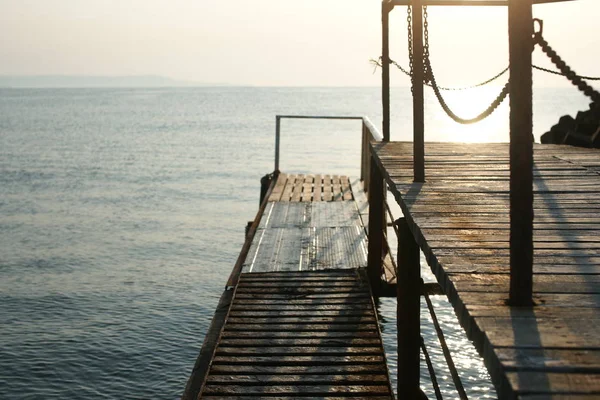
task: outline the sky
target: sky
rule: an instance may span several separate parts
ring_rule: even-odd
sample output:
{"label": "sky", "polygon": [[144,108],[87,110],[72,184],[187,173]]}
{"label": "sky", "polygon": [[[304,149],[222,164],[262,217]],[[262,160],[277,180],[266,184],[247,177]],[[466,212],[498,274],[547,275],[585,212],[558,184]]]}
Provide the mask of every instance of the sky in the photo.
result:
{"label": "sky", "polygon": [[[379,86],[381,73],[374,73],[369,59],[379,57],[381,50],[381,3],[377,0],[227,0],[0,0],[0,75],[157,75],[204,84],[275,86]],[[506,7],[430,7],[429,14],[431,59],[440,85],[460,86],[489,78],[508,65],[507,13]],[[579,74],[599,75],[600,26],[597,22],[600,11],[600,0],[577,0],[572,2],[534,6],[534,15],[545,20],[545,38]],[[406,7],[396,7],[391,16],[391,58],[407,66]],[[536,83],[543,87],[565,85],[565,80],[536,72]],[[537,49],[533,60],[537,65],[550,67],[549,60]],[[409,81],[398,72],[393,72],[392,85],[407,85]]]}

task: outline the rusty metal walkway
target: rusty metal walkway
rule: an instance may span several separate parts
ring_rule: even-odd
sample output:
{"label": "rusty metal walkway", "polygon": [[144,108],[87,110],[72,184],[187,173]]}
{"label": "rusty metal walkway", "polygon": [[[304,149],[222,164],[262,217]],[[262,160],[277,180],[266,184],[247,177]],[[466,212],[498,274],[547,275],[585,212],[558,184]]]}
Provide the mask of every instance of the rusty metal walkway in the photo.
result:
{"label": "rusty metal walkway", "polygon": [[224,294],[183,397],[184,399],[253,398],[360,398],[389,399],[393,396],[374,303],[364,269],[367,264],[366,228],[362,222],[366,211],[364,193],[353,194],[350,179],[342,176],[281,174],[272,186],[252,228],[237,265],[239,272],[230,281],[231,289]]}

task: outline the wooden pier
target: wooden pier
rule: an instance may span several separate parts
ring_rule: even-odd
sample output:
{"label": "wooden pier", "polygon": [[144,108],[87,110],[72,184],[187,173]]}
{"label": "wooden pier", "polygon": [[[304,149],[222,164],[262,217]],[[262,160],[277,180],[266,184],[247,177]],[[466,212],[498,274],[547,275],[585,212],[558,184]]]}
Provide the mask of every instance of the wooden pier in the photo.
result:
{"label": "wooden pier", "polygon": [[362,221],[365,210],[364,193],[353,194],[351,180],[345,176],[279,174],[272,183],[255,221],[249,231],[248,238],[228,283],[229,289],[224,294],[185,392],[184,399],[208,398],[318,398],[322,399],[355,398],[392,399],[393,395],[371,290],[365,270],[367,263],[367,247],[365,227]]}
{"label": "wooden pier", "polygon": [[381,142],[373,145],[373,157],[378,170],[401,207],[410,230],[454,308],[461,324],[483,358],[501,399],[600,398],[600,151],[556,145],[534,145],[534,215],[533,307],[508,307],[510,271],[509,246],[510,223],[509,218],[509,144],[479,144],[427,143],[425,147],[426,183],[413,182],[413,143]]}
{"label": "wooden pier", "polygon": [[[265,195],[220,302],[183,398],[393,398],[372,295],[390,295],[392,286],[397,294],[398,348],[398,398],[420,399],[420,348],[434,382],[435,371],[420,337],[420,298],[424,294],[454,383],[461,399],[467,398],[428,296],[441,290],[452,304],[460,322],[482,356],[501,399],[600,399],[600,150],[532,144],[532,49],[539,45],[565,77],[597,103],[600,94],[574,73],[543,38],[543,21],[532,19],[532,4],[556,3],[570,0],[386,0],[382,2],[382,75],[383,135],[364,117],[276,115],[274,180],[260,192]],[[440,94],[429,61],[427,6],[464,6],[508,6],[509,80],[499,97],[481,115],[469,120],[454,115]],[[369,199],[348,177],[279,174],[281,119],[362,120],[361,180]],[[413,100],[413,142],[390,142],[389,53],[389,13],[397,6],[407,5]],[[507,95],[510,99],[510,143],[498,144],[425,143],[424,86],[427,80],[447,115],[459,123],[474,123],[488,116]],[[440,283],[430,291],[420,278],[420,250]],[[391,221],[398,238],[398,263],[392,262],[386,229]],[[385,197],[390,190],[405,214],[394,222]]]}
{"label": "wooden pier", "polygon": [[[420,296],[427,292],[447,295],[461,324],[483,358],[501,399],[600,398],[600,199],[600,151],[556,145],[534,145],[533,190],[534,225],[533,306],[510,306],[510,193],[509,144],[426,143],[425,160],[426,183],[413,182],[413,142],[383,142],[368,123],[363,124],[362,184],[368,191],[368,204],[359,179],[325,175],[278,175],[272,180],[222,297],[183,398],[394,398],[372,295],[389,295],[398,290],[398,398],[419,398]],[[397,269],[391,262],[385,221],[386,189],[391,192],[405,215],[395,223],[399,237]],[[420,281],[419,249],[423,252],[440,285],[432,291]]]}

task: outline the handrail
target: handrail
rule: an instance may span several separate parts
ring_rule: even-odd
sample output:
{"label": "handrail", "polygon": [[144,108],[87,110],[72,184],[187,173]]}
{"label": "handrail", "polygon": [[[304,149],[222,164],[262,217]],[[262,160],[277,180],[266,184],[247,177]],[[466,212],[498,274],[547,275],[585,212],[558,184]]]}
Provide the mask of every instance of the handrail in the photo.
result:
{"label": "handrail", "polygon": [[[363,141],[365,132],[370,132],[370,134],[374,141],[383,141],[383,136],[379,130],[375,127],[368,117],[364,116],[335,116],[307,115],[276,115],[275,151],[275,161],[274,170],[275,172],[279,171],[280,163],[280,149],[281,127],[281,119],[312,119],[335,120],[361,120],[363,127]],[[363,147],[362,151],[364,156],[365,152],[369,152],[369,149]],[[361,176],[364,169],[364,164],[361,167]],[[364,175],[360,177],[364,180]],[[363,163],[365,161],[363,156]]]}
{"label": "handrail", "polygon": [[[421,295],[425,298],[440,345],[453,382],[461,400],[468,400],[468,398],[457,369],[449,349],[442,329],[437,318],[434,307],[426,290],[421,290]],[[427,351],[421,335],[421,348],[425,357],[437,399],[441,397],[434,368],[430,363],[429,357],[426,353]],[[395,221],[392,226],[400,246],[401,242],[401,233],[398,224],[400,220],[395,219],[386,200],[384,203],[391,221]],[[396,264],[396,278],[400,279],[398,270],[399,264]],[[424,288],[425,284],[421,278],[421,284]],[[432,294],[444,294],[442,293],[430,293]]]}

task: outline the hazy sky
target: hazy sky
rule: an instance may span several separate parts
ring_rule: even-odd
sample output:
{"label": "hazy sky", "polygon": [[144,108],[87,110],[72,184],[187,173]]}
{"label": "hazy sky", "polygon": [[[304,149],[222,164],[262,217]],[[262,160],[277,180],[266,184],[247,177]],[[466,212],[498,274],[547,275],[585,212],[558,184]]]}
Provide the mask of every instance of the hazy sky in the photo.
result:
{"label": "hazy sky", "polygon": [[[380,55],[380,0],[228,0],[0,0],[0,75],[26,74],[127,75],[154,74],[206,83],[223,83],[253,85],[339,85],[346,86],[379,85],[380,73],[374,75],[369,59]],[[507,12],[505,7],[430,7],[431,54],[439,83],[448,86],[470,83],[493,75],[507,66]],[[534,14],[545,20],[545,37],[580,74],[600,75],[599,51],[600,45],[600,0],[577,0],[570,3],[534,6]],[[392,14],[392,58],[407,65],[406,7],[397,7]],[[536,83],[544,86],[561,84],[564,80],[536,73]],[[547,58],[537,49],[534,60],[538,65],[550,66]],[[392,84],[405,85],[408,81],[398,73],[393,73]]]}

